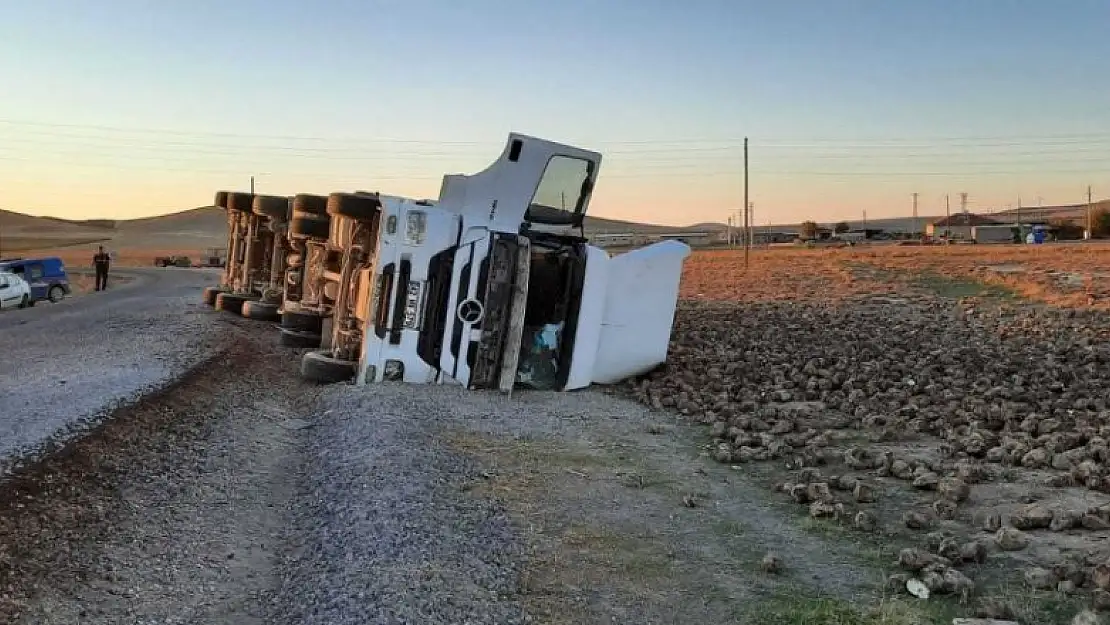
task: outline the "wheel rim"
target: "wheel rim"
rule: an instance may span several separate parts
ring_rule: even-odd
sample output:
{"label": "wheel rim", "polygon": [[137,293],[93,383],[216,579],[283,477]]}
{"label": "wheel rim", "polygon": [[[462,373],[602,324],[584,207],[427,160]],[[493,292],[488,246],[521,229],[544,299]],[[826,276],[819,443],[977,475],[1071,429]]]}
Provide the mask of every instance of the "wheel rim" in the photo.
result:
{"label": "wheel rim", "polygon": [[49,292],[49,299],[53,302],[60,302],[63,298],[63,294],[61,289],[57,287],[53,287]]}

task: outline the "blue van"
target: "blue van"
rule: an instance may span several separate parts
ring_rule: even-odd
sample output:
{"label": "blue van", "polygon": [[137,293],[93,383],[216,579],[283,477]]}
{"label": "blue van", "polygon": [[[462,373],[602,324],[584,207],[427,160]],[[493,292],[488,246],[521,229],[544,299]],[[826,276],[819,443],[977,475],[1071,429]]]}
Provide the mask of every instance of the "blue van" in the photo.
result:
{"label": "blue van", "polygon": [[30,285],[32,306],[36,301],[47,300],[56,303],[64,299],[71,291],[64,264],[59,257],[45,257],[30,259],[17,258],[9,259],[0,259],[0,272],[10,272],[21,276]]}

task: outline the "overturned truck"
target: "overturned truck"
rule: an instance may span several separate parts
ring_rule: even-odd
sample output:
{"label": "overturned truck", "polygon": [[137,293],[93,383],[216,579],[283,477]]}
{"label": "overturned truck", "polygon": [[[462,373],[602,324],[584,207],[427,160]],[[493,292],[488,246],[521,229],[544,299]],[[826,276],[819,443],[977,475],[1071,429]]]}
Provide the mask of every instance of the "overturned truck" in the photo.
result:
{"label": "overturned truck", "polygon": [[511,134],[499,159],[477,175],[445,175],[438,201],[417,201],[374,193],[332,194],[325,208],[332,221],[330,244],[339,269],[329,269],[334,290],[332,323],[321,349],[303,355],[302,376],[322,383],[353,379],[358,384],[394,380],[417,384],[446,383],[510,392],[515,387],[566,390],[613,382],[648,371],[665,361],[675,310],[682,264],[691,251],[683,242],[667,241],[613,257],[580,235],[602,158],[598,153],[519,134]]}
{"label": "overturned truck", "polygon": [[328,197],[319,195],[299,194],[292,199],[292,212],[287,234],[289,248],[282,277],[281,342],[285,346],[303,348],[316,348],[322,346],[325,322],[330,317],[334,300],[327,287],[327,274],[332,254],[329,247],[331,217],[326,212]]}
{"label": "overturned truck", "polygon": [[226,210],[228,215],[228,232],[227,259],[219,286],[205,289],[204,302],[218,309],[238,313],[245,317],[260,320],[277,320],[282,293],[281,278],[284,272],[288,247],[285,243],[290,211],[290,199],[286,197],[222,191],[216,194],[216,205]]}

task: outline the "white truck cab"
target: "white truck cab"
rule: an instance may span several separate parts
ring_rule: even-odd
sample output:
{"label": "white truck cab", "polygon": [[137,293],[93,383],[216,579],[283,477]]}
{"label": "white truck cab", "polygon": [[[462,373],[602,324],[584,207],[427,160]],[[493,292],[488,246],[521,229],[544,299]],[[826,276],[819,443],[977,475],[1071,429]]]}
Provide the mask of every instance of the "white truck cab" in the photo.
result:
{"label": "white truck cab", "polygon": [[582,227],[602,159],[598,153],[513,132],[499,159],[478,174],[444,176],[438,201],[414,201],[382,195],[382,227],[376,263],[364,279],[373,281],[373,295],[366,300],[364,341],[355,383],[396,380],[412,383],[457,383],[473,389],[496,388],[508,393],[516,386],[556,390],[578,389],[593,383],[611,383],[648,371],[665,361],[677,300],[682,264],[691,251],[687,245],[670,240],[614,257],[572,232]]}

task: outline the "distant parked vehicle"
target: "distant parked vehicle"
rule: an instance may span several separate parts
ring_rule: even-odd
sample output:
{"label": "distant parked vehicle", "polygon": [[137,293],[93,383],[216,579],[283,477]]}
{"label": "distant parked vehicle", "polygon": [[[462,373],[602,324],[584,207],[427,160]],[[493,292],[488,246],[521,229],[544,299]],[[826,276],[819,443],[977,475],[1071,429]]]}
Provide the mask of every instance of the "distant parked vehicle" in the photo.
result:
{"label": "distant parked vehicle", "polygon": [[216,267],[223,268],[226,264],[226,258],[227,250],[223,248],[208,248],[205,252],[205,256],[202,262],[202,266],[209,267]]}
{"label": "distant parked vehicle", "polygon": [[0,310],[4,310],[16,308],[25,308],[33,305],[30,286],[24,279],[15,274],[4,272],[0,272]]}
{"label": "distant parked vehicle", "polygon": [[154,261],[154,265],[160,267],[168,267],[172,266],[179,267],[191,267],[192,263],[190,258],[186,256],[178,256],[155,257]]}
{"label": "distant parked vehicle", "polygon": [[61,301],[72,292],[64,264],[59,257],[45,257],[26,259],[22,258],[0,259],[0,271],[17,275],[27,282],[30,288],[30,302],[32,306],[36,301],[48,300],[54,303]]}

